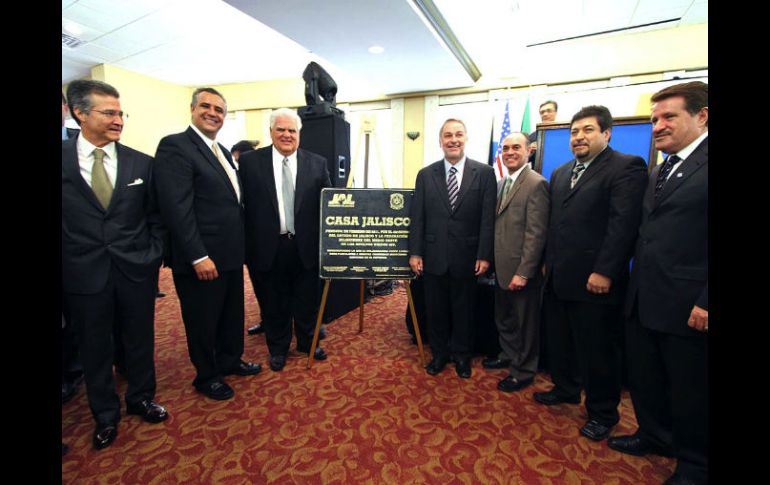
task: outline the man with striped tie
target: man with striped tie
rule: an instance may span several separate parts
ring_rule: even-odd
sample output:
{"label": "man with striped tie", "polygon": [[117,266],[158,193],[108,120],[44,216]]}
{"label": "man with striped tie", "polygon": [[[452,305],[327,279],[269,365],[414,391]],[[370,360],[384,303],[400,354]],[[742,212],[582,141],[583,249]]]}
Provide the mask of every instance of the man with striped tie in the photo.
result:
{"label": "man with striped tie", "polygon": [[643,158],[614,151],[609,145],[613,121],[609,110],[603,106],[586,106],[572,117],[570,132],[570,147],[576,158],[563,164],[552,173],[550,184],[551,205],[545,255],[545,283],[543,306],[549,366],[554,387],[546,392],[536,392],[533,397],[538,403],[549,406],[565,403],[579,404],[581,388],[585,389],[588,420],[580,430],[581,435],[597,441],[605,439],[619,419],[618,407],[621,388],[621,341],[623,320],[621,310],[629,273],[629,263],[640,219],[642,198],[647,182],[646,167]]}
{"label": "man with striped tie", "polygon": [[411,211],[411,221],[409,239],[410,265],[415,274],[424,275],[428,331],[433,358],[426,369],[431,376],[441,372],[451,358],[456,364],[456,373],[463,378],[471,377],[471,356],[473,337],[476,278],[487,271],[493,256],[494,225],[496,194],[496,183],[493,168],[465,157],[466,127],[460,119],[447,119],[440,128],[440,142],[445,158],[420,170],[417,176]]}

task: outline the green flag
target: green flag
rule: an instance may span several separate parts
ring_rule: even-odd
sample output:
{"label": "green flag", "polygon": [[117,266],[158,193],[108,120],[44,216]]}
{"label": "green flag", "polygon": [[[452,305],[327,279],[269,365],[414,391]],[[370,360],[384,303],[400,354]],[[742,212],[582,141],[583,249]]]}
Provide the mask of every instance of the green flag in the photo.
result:
{"label": "green flag", "polygon": [[530,105],[529,98],[527,98],[525,106],[524,113],[522,119],[520,131],[523,133],[528,135],[530,131]]}

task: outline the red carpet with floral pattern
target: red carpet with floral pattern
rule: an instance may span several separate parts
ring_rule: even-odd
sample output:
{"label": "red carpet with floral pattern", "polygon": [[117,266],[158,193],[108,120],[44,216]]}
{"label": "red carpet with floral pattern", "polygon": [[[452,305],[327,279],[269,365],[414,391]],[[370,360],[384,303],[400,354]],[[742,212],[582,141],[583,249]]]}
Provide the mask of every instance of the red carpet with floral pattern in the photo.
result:
{"label": "red carpet with floral pattern", "polygon": [[[62,484],[169,484],[365,484],[638,485],[662,483],[673,471],[674,460],[657,456],[633,457],[611,451],[604,442],[592,442],[577,433],[586,418],[583,406],[570,405],[546,407],[534,403],[531,394],[551,388],[547,375],[538,375],[535,384],[518,393],[506,394],[496,390],[496,383],[507,372],[482,370],[479,358],[474,359],[472,379],[459,379],[451,365],[437,377],[428,376],[420,364],[417,348],[412,345],[404,323],[405,289],[398,286],[391,296],[376,298],[365,306],[364,334],[357,334],[358,314],[357,310],[328,325],[329,337],[321,342],[330,357],[306,370],[306,355],[291,350],[286,368],[280,373],[269,370],[264,334],[245,337],[244,359],[262,363],[264,371],[253,377],[226,377],[236,396],[228,401],[211,401],[195,391],[191,384],[195,372],[189,360],[179,306],[169,270],[162,269],[160,287],[168,296],[156,301],[156,346],[157,400],[168,408],[171,417],[161,424],[149,424],[134,416],[122,416],[116,441],[107,450],[95,451],[90,444],[94,425],[84,392],[62,407],[62,439],[71,449],[62,459]],[[632,433],[636,426],[630,399],[624,391],[621,407],[621,421],[612,434]],[[246,274],[246,327],[259,321],[259,312]],[[126,383],[118,377],[122,401]]]}

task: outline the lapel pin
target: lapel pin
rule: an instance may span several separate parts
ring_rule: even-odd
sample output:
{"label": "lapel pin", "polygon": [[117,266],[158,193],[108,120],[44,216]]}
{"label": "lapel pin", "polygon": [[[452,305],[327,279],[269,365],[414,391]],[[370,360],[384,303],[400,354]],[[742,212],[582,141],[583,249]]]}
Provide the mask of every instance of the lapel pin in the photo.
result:
{"label": "lapel pin", "polygon": [[680,173],[677,174],[677,177],[680,178],[684,175],[680,172]]}

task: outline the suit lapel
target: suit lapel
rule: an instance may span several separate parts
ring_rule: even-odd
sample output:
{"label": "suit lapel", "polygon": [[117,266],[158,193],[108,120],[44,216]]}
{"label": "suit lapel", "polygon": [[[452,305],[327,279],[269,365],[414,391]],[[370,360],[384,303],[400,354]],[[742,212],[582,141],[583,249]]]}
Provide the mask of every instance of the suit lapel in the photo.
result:
{"label": "suit lapel", "polygon": [[[210,146],[207,146],[203,139],[191,128],[188,128],[187,133],[203,157],[214,169],[220,176],[234,198],[237,200],[237,195],[230,179],[219,161],[214,154]],[[220,151],[226,159],[225,150],[223,146],[217,142]]]}
{"label": "suit lapel", "polygon": [[105,213],[105,211],[92,189],[80,173],[80,167],[78,158],[76,138],[71,140],[71,148],[69,149],[65,158],[62,162],[64,171],[73,184],[81,193],[86,200],[87,200],[99,210]]}
{"label": "suit lapel", "polygon": [[108,212],[113,207],[120,196],[122,196],[126,186],[129,182],[134,166],[134,161],[132,157],[128,156],[124,148],[117,141],[115,145],[117,157],[117,174],[111,199],[107,209]]}
{"label": "suit lapel", "polygon": [[[472,165],[470,159],[466,158],[464,171],[456,205],[455,212],[459,209],[470,187],[474,184],[477,177],[478,176],[476,167]],[[448,194],[447,199],[448,201]]]}
{"label": "suit lapel", "polygon": [[[664,185],[655,203],[655,208],[659,205],[691,176],[699,170],[707,162],[707,142],[708,138],[706,138],[687,159],[683,161],[676,171],[672,173]],[[655,182],[652,182],[654,187]]]}
{"label": "suit lapel", "polygon": [[451,207],[449,204],[448,193],[443,160],[442,161],[435,163],[432,170],[432,179],[435,186],[436,192],[443,202],[448,213],[452,213]]}
{"label": "suit lapel", "polygon": [[519,175],[506,196],[505,200],[501,200],[498,212],[499,213],[503,212],[508,206],[518,190],[520,189],[528,175],[529,167],[525,166],[525,167]]}
{"label": "suit lapel", "polygon": [[304,190],[306,186],[310,185],[309,183],[311,176],[309,162],[299,150],[297,152],[297,170],[294,197],[294,212],[295,216],[299,212],[303,199]]}
{"label": "suit lapel", "polygon": [[[606,167],[607,160],[612,156],[613,151],[609,146],[597,156],[584,171],[573,188],[569,192],[565,200],[571,197],[584,185],[592,178]],[[572,167],[571,165],[567,180],[568,188],[571,178],[571,171]]]}
{"label": "suit lapel", "polygon": [[280,217],[279,212],[279,207],[275,183],[275,177],[272,156],[272,145],[270,149],[263,152],[263,157],[260,161],[261,171],[261,176],[260,176],[262,183],[264,183],[268,196],[272,203],[275,211],[276,216]]}

